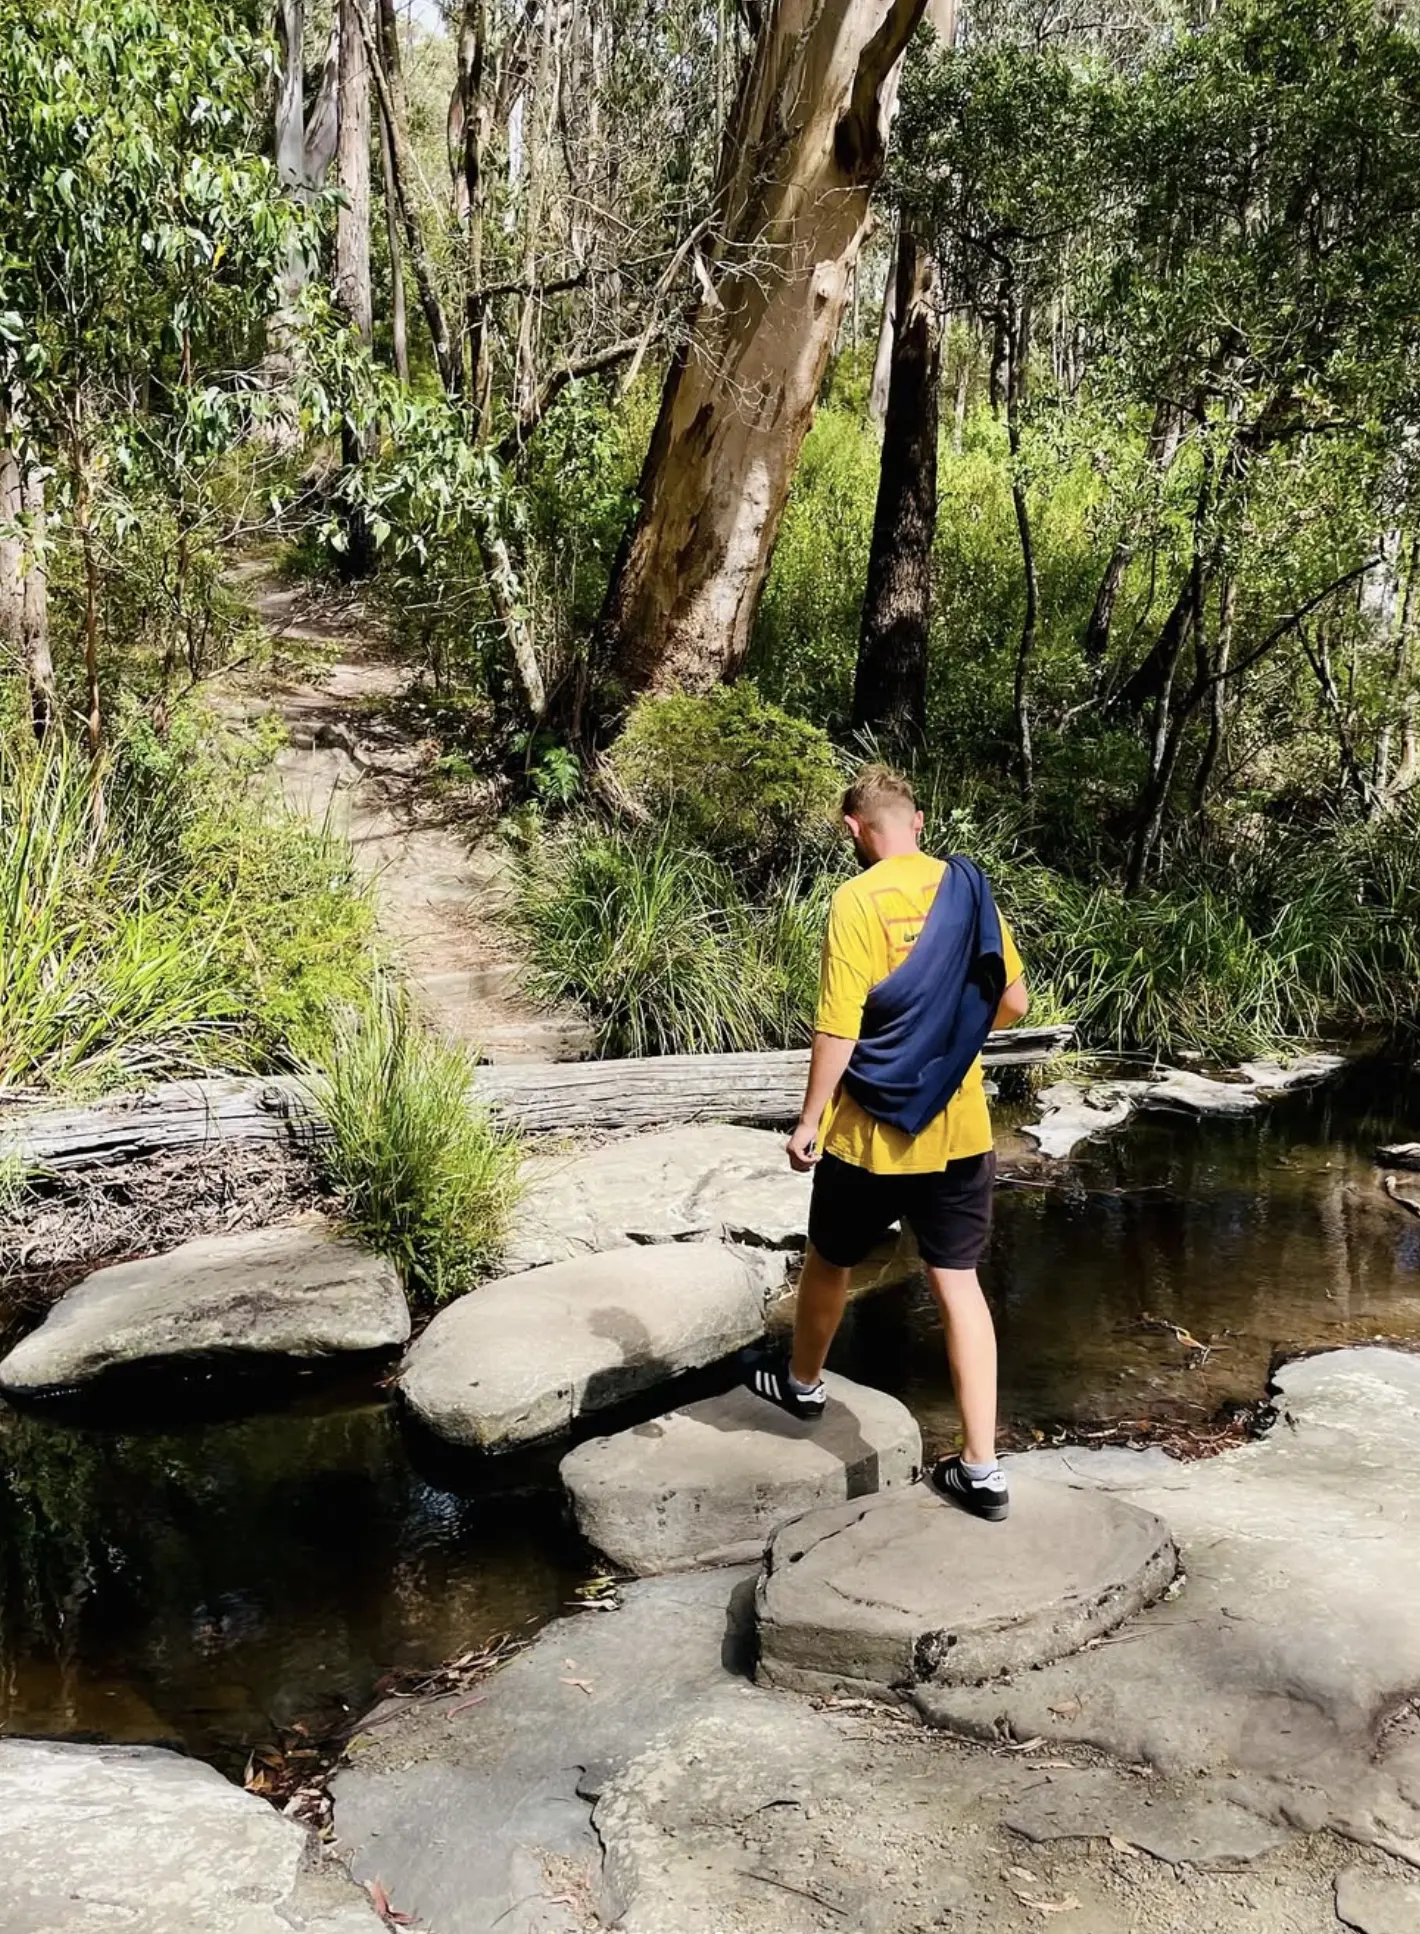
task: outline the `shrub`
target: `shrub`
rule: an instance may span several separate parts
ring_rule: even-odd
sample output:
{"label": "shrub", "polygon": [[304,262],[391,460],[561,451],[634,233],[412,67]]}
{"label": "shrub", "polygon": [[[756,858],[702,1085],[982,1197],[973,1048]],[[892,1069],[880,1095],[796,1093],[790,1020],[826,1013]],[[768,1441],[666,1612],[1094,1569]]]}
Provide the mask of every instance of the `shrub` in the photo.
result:
{"label": "shrub", "polygon": [[320,1159],[353,1234],[397,1264],[412,1292],[437,1303],[465,1291],[497,1261],[518,1190],[520,1147],[517,1137],[495,1125],[470,1097],[470,1062],[465,1052],[419,1025],[401,988],[379,977],[367,1002],[339,1014],[328,1040],[306,1063],[307,1080],[331,1135]]}
{"label": "shrub", "polygon": [[801,849],[823,844],[830,836],[843,782],[833,747],[822,730],[763,701],[751,683],[742,682],[699,696],[678,694],[641,700],[609,756],[615,776],[630,795],[654,815],[673,824],[681,836],[728,863],[760,872],[788,864]]}

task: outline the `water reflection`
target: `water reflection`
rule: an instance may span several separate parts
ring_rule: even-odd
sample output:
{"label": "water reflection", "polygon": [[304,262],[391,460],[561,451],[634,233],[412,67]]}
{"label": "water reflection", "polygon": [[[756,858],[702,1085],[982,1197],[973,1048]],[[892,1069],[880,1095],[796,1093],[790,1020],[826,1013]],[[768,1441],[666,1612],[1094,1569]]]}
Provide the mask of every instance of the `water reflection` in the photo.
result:
{"label": "water reflection", "polygon": [[[1337,1344],[1378,1334],[1420,1340],[1420,1223],[1384,1198],[1373,1159],[1378,1143],[1413,1137],[1420,1120],[1420,1083],[1412,1074],[1368,1065],[1334,1089],[1289,1099],[1250,1121],[1198,1121],[1179,1116],[1151,1116],[1087,1150],[1058,1188],[1001,1191],[986,1278],[997,1309],[1002,1355],[1002,1408],[1007,1418],[1027,1424],[1152,1416],[1211,1417],[1224,1401],[1261,1395],[1274,1353]],[[934,1307],[921,1291],[862,1305],[840,1347],[839,1365],[903,1394],[934,1442],[953,1436],[956,1426]],[[1149,1318],[1175,1324],[1212,1347],[1204,1362]]]}
{"label": "water reflection", "polygon": [[416,1471],[389,1405],[326,1395],[287,1412],[157,1432],[116,1434],[29,1414],[0,1412],[0,1730],[180,1743],[231,1770],[280,1725],[339,1713],[368,1699],[376,1678],[387,1669],[427,1665],[559,1609],[574,1576],[552,1497],[463,1497]]}

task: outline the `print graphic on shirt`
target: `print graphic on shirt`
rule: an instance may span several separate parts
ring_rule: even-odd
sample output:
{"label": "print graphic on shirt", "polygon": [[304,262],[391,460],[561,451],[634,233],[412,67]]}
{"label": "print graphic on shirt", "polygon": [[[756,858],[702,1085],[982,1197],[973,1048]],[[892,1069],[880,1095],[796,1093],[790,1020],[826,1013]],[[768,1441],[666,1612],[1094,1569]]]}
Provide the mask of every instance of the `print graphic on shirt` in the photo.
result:
{"label": "print graphic on shirt", "polygon": [[[872,904],[885,934],[891,968],[896,968],[906,959],[922,930],[931,904],[935,900],[936,888],[934,884],[929,891],[925,888],[910,896],[897,886],[886,887],[871,894]],[[912,901],[927,897],[927,906],[914,905]]]}

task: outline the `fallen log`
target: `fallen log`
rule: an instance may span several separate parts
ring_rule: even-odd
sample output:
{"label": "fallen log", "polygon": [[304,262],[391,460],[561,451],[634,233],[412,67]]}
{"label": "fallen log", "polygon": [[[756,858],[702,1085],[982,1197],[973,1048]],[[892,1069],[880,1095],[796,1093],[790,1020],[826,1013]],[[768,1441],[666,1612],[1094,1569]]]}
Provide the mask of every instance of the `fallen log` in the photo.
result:
{"label": "fallen log", "polygon": [[1382,1146],[1377,1150],[1377,1161],[1379,1166],[1420,1171],[1420,1141]]}
{"label": "fallen log", "polygon": [[[529,1134],[651,1127],[705,1120],[776,1124],[794,1119],[801,1100],[808,1058],[806,1049],[776,1052],[554,1063],[506,1063],[474,1069],[471,1088],[499,1118]],[[308,1089],[299,1079],[290,1076],[207,1079],[179,1082],[73,1109],[0,1108],[0,1159],[16,1159],[26,1167],[57,1171],[83,1169],[226,1141],[316,1137],[322,1131]],[[1040,1064],[1070,1045],[1073,1029],[1056,1027],[1003,1031],[990,1037],[983,1058],[989,1069]]]}

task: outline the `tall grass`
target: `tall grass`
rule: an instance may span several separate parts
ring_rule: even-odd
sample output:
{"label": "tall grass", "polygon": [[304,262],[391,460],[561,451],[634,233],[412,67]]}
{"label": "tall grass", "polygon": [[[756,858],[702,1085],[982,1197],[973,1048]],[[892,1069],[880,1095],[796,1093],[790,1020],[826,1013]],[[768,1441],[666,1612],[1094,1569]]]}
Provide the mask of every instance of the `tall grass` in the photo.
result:
{"label": "tall grass", "polygon": [[121,742],[97,780],[81,750],[60,739],[40,753],[18,736],[0,735],[0,1086],[100,1088],[215,1067],[256,1067],[286,1062],[333,1002],[352,993],[364,973],[373,916],[355,887],[348,852],[262,812],[239,774],[192,752],[149,761]]}
{"label": "tall grass", "polygon": [[331,1133],[320,1158],[353,1234],[396,1263],[412,1291],[435,1304],[463,1292],[496,1263],[518,1191],[520,1147],[517,1137],[497,1127],[470,1098],[470,1065],[465,1052],[419,1026],[400,987],[381,976],[367,1001],[339,1015],[328,1041],[305,1065],[315,1101]]}
{"label": "tall grass", "polygon": [[647,831],[584,822],[533,851],[518,915],[531,954],[534,990],[549,1000],[576,1002],[591,1019],[599,1052],[615,1055],[739,1051],[795,1044],[806,1040],[827,889],[792,873],[752,900],[741,891],[729,869],[667,827]]}
{"label": "tall grass", "polygon": [[[1009,815],[941,801],[932,827],[936,850],[971,852],[985,865],[1024,955],[1036,1014],[1073,1020],[1086,1047],[1227,1060],[1344,1030],[1420,1031],[1420,822],[1302,832],[1274,829],[1259,849],[1212,860],[1180,853],[1163,885],[1130,899],[1111,878],[1077,877],[1040,862]],[[549,997],[578,1002],[593,1019],[599,1051],[612,1054],[714,1051],[794,1045],[808,1038],[827,901],[840,875],[813,856],[757,894],[746,891],[729,870],[670,831],[609,828],[587,819],[533,856],[522,917],[538,986]]]}

